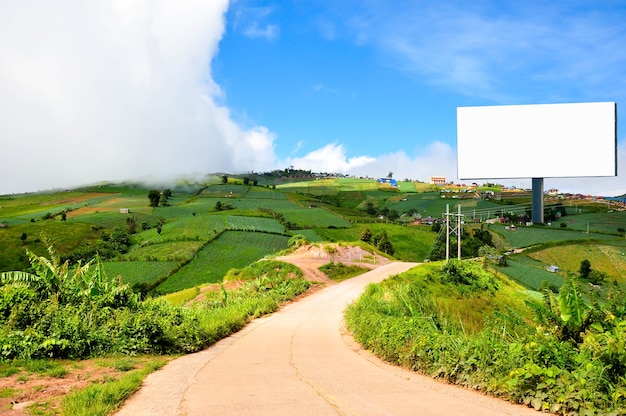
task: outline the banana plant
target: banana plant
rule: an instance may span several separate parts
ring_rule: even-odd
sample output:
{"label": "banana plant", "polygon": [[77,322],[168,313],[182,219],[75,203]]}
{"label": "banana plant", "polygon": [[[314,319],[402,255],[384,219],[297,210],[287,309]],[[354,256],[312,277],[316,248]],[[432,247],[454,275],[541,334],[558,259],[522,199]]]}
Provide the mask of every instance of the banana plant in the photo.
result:
{"label": "banana plant", "polygon": [[577,343],[582,343],[584,332],[591,326],[597,314],[594,313],[595,306],[586,303],[581,295],[574,278],[566,278],[557,296],[548,288],[547,283],[543,285],[541,290],[543,297],[543,303],[533,302],[525,302],[533,313],[536,322],[542,329],[550,331],[561,341],[571,341]]}
{"label": "banana plant", "polygon": [[56,297],[60,303],[68,303],[80,298],[102,296],[120,287],[119,283],[107,278],[99,256],[84,264],[79,263],[71,268],[69,261],[61,262],[60,257],[56,251],[53,242],[48,236],[42,234],[42,241],[46,244],[49,257],[39,256],[27,250],[27,252],[33,273],[19,271],[5,272],[0,275],[0,282],[4,285],[8,284],[28,287],[36,293],[39,301]]}

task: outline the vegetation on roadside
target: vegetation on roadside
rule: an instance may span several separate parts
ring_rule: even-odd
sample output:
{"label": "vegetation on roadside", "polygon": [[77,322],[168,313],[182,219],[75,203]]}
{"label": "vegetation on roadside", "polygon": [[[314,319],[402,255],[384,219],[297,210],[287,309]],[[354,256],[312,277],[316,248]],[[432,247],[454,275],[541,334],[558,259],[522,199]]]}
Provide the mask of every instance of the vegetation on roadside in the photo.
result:
{"label": "vegetation on roadside", "polygon": [[538,297],[481,268],[478,263],[463,261],[452,266],[433,263],[375,285],[370,285],[360,299],[345,311],[348,325],[358,341],[384,359],[429,375],[557,414],[621,414],[626,408],[626,353],[623,346],[626,341],[626,303],[622,292],[616,287],[604,302],[586,298],[580,293],[578,279],[566,279],[557,296],[546,285]]}
{"label": "vegetation on roadside", "polygon": [[357,276],[368,271],[370,269],[356,265],[347,265],[341,262],[331,261],[318,268],[331,279],[338,282]]}
{"label": "vegetation on roadside", "polygon": [[29,253],[34,273],[10,272],[1,274],[0,299],[0,360],[52,358],[82,358],[114,353],[133,354],[177,354],[197,351],[240,329],[248,320],[274,311],[280,303],[297,296],[308,288],[309,283],[298,277],[286,277],[277,271],[284,269],[278,264],[265,273],[249,280],[241,287],[230,292],[223,290],[217,300],[212,296],[188,308],[175,306],[164,300],[156,299],[143,300],[126,285],[106,275],[98,258],[83,265],[71,267],[68,261],[62,263],[51,242],[48,248],[49,258]]}

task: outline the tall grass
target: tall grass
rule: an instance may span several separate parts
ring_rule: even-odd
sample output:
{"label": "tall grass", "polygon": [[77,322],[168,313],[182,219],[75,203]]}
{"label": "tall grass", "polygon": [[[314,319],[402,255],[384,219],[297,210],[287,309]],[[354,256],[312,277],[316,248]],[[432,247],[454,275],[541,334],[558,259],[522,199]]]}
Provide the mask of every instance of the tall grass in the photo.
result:
{"label": "tall grass", "polygon": [[121,403],[137,390],[147,375],[162,367],[165,364],[164,360],[157,359],[150,362],[140,370],[132,371],[124,375],[119,379],[96,384],[92,384],[83,389],[71,392],[64,397],[61,404],[62,408],[61,414],[65,416],[105,416],[110,414],[119,407]]}

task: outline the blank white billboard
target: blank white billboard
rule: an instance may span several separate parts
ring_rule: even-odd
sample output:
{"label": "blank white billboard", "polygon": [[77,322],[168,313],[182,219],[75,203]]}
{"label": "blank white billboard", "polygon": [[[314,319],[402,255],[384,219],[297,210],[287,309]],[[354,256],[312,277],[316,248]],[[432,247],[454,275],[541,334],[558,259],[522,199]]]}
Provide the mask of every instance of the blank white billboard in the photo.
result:
{"label": "blank white billboard", "polygon": [[457,107],[457,166],[459,179],[494,179],[617,176],[617,129],[616,102],[598,102],[593,103],[544,104],[526,105]]}

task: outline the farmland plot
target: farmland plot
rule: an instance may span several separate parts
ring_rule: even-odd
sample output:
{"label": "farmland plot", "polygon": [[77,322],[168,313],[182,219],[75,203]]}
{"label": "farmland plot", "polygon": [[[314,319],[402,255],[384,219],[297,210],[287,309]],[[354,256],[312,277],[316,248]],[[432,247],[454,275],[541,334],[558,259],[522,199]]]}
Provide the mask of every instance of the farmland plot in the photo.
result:
{"label": "farmland plot", "polygon": [[502,225],[492,225],[489,230],[496,232],[504,238],[510,248],[519,248],[531,246],[535,244],[566,241],[585,240],[615,240],[620,237],[610,235],[594,233],[587,233],[579,231],[571,231],[546,227],[545,228],[533,227],[518,227],[514,230],[508,230]]}
{"label": "farmland plot", "polygon": [[151,243],[161,243],[171,241],[183,241],[187,240],[206,241],[214,238],[217,234],[225,229],[224,218],[221,216],[206,215],[202,216],[194,216],[182,217],[174,221],[166,223],[162,227],[161,234],[158,234],[155,228],[138,233],[135,237],[139,241]]}
{"label": "farmland plot", "polygon": [[221,200],[221,202],[231,205],[235,208],[241,210],[255,210],[262,208],[271,209],[275,211],[279,211],[287,209],[296,209],[300,207],[293,202],[286,199],[273,199],[263,198],[259,199],[245,198],[242,199],[238,198],[228,198],[230,199]]}
{"label": "farmland plot", "polygon": [[[618,229],[621,228],[626,229],[626,212],[617,212],[612,212],[588,214],[570,215],[563,217],[556,221],[555,224],[566,223],[568,228],[583,231],[599,232],[606,233],[618,233]],[[571,208],[572,207],[567,207],[568,213]]]}
{"label": "farmland plot", "polygon": [[137,261],[173,261],[178,262],[191,260],[205,243],[204,241],[182,241],[178,242],[172,242],[144,245],[146,246],[133,247],[130,252],[124,256],[125,259]]}
{"label": "farmland plot", "polygon": [[578,274],[581,262],[586,259],[590,261],[593,270],[597,270],[606,273],[613,278],[619,281],[623,281],[626,276],[626,247],[617,245],[600,244],[591,243],[587,244],[572,244],[555,246],[527,254],[527,256],[547,264],[552,264],[558,266],[562,269],[573,273]]}
{"label": "farmland plot", "polygon": [[285,234],[285,227],[276,220],[271,218],[270,218],[239,216],[229,216],[224,217],[225,224],[224,228],[228,230],[245,231],[254,231],[278,234]]}
{"label": "farmland plot", "polygon": [[347,228],[351,226],[350,222],[342,218],[327,210],[319,208],[310,208],[306,209],[276,210],[284,216],[285,220],[300,227],[309,228],[323,228],[328,227],[343,228]]}
{"label": "farmland plot", "polygon": [[254,187],[250,189],[247,195],[247,198],[258,199],[281,199],[286,200],[287,196],[282,192],[265,188]]}
{"label": "farmland plot", "polygon": [[145,283],[149,284],[166,277],[174,268],[178,267],[178,262],[138,261],[127,261],[125,262],[104,262],[103,265],[105,272],[108,276],[121,276],[123,283],[133,285],[140,283]]}
{"label": "farmland plot", "polygon": [[497,267],[498,270],[512,279],[531,289],[538,291],[540,290],[545,280],[551,288],[560,288],[563,283],[563,278],[558,274],[550,272],[545,269],[546,265],[538,261],[529,258],[525,256],[519,256],[514,259],[507,259],[508,266],[504,267]]}
{"label": "farmland plot", "polygon": [[195,258],[157,287],[157,291],[164,293],[169,293],[207,283],[221,282],[224,276],[230,268],[242,268],[262,258],[267,255],[286,248],[289,237],[272,234],[237,231],[226,231],[218,238],[199,251]]}

